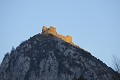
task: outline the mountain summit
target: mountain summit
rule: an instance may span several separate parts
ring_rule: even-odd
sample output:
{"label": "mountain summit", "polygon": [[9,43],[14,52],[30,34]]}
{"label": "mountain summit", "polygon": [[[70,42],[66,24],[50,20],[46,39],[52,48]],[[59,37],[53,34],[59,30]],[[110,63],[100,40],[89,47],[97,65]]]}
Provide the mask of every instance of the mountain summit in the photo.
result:
{"label": "mountain summit", "polygon": [[116,72],[101,61],[93,56],[88,52],[81,48],[80,48],[72,43],[72,37],[70,36],[63,36],[59,34],[56,32],[56,28],[52,27],[48,28],[44,26],[43,27],[41,35],[40,33],[23,42],[15,49],[11,50],[11,53],[7,53],[4,58],[0,66],[0,80],[119,80]]}

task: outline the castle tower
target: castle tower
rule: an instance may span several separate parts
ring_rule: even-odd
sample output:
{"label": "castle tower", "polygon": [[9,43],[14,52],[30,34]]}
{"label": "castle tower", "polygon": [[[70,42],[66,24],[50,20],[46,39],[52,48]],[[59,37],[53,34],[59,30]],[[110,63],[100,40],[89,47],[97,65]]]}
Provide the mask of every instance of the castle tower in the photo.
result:
{"label": "castle tower", "polygon": [[42,31],[43,32],[47,31],[47,27],[45,26],[43,26]]}
{"label": "castle tower", "polygon": [[66,42],[71,43],[72,43],[72,37],[68,35],[67,37],[66,35]]}

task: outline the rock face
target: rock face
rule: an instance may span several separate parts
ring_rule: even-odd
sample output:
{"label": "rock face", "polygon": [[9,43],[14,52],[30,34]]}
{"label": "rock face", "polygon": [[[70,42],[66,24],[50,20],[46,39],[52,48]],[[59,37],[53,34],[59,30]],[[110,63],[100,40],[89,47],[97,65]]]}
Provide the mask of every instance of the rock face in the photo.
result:
{"label": "rock face", "polygon": [[117,76],[116,77],[116,72],[110,68],[105,64],[101,61],[93,56],[88,52],[80,48],[78,48],[69,43],[68,43],[57,37],[51,34],[46,35],[44,34],[38,34],[21,43],[16,49],[11,51],[11,53],[7,53],[4,58],[1,64],[0,69],[0,80],[79,80],[119,80]]}

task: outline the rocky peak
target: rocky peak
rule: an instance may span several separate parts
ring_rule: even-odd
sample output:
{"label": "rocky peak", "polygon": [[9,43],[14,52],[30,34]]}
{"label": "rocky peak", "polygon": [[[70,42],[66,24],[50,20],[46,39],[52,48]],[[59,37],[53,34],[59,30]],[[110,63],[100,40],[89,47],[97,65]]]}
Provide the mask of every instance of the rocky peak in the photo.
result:
{"label": "rocky peak", "polygon": [[[117,75],[117,74],[114,70],[110,68],[100,60],[91,55],[92,54],[80,48],[74,46],[58,37],[50,33],[49,35],[49,31],[47,27],[46,29],[44,26],[42,33],[43,34],[39,34],[35,35],[29,39],[21,43],[15,50],[8,54],[8,52],[5,56],[1,64],[0,69],[0,80],[120,80]],[[48,31],[48,32],[46,31],[47,29]]]}

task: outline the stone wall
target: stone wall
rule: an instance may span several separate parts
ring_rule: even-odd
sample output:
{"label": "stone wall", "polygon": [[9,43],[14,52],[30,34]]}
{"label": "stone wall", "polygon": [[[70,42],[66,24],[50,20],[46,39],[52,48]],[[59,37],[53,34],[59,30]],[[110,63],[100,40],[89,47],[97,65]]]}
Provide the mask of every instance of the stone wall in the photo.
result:
{"label": "stone wall", "polygon": [[70,36],[65,36],[61,35],[56,32],[56,28],[52,27],[52,26],[49,28],[48,28],[44,26],[43,26],[42,30],[42,34],[48,35],[46,34],[51,34],[65,41],[65,42],[72,43],[72,37]]}

